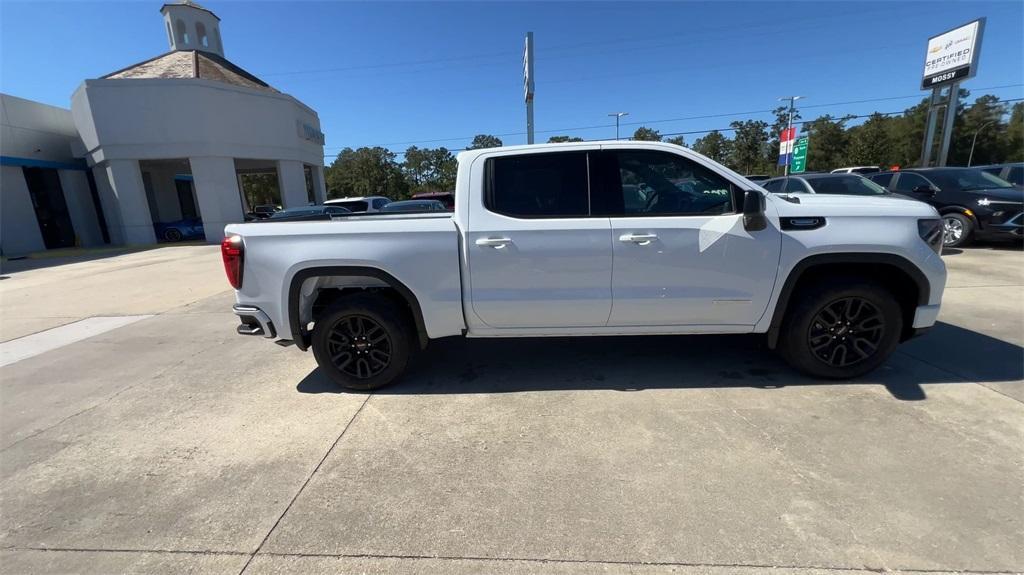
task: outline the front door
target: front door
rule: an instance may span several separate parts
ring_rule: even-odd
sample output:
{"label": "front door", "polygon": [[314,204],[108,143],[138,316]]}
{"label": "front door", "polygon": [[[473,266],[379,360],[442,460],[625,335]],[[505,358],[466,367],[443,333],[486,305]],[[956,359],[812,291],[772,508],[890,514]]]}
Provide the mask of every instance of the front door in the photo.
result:
{"label": "front door", "polygon": [[613,243],[613,307],[608,326],[712,326],[716,325],[753,326],[766,310],[778,268],[781,237],[773,225],[759,232],[745,231],[739,205],[744,189],[710,166],[672,152],[656,150],[614,149],[603,152],[591,176],[600,180],[603,210],[610,215]]}
{"label": "front door", "polygon": [[472,311],[485,325],[496,328],[527,328],[605,326],[611,307],[611,236],[608,217],[590,217],[587,163],[588,151],[567,151],[488,158],[484,168],[484,209],[473,212],[471,228],[466,237]]}

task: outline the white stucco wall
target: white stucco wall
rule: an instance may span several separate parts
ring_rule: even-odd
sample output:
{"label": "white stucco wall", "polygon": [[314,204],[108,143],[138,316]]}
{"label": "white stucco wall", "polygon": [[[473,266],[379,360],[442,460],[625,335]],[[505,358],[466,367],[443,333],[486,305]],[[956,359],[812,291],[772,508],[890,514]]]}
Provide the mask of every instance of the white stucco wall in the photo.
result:
{"label": "white stucco wall", "polygon": [[297,161],[323,166],[323,147],[300,136],[300,124],[307,124],[320,131],[320,122],[315,112],[288,95],[246,88],[203,79],[101,79],[85,81],[72,96],[72,115],[92,164],[114,159],[152,159],[199,157],[203,156]]}
{"label": "white stucco wall", "polygon": [[0,93],[0,155],[42,161],[69,163],[75,162],[72,152],[72,141],[79,139],[70,110],[40,103]]}

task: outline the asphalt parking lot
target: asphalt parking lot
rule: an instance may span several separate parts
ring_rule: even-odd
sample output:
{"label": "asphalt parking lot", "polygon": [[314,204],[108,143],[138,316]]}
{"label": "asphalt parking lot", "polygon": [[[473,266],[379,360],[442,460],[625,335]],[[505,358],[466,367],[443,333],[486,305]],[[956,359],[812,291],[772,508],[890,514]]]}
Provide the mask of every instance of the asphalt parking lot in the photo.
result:
{"label": "asphalt parking lot", "polygon": [[[316,371],[312,355],[235,334],[232,301],[215,246],[184,246],[33,269],[6,266],[0,284],[0,334],[7,357],[54,334],[71,342],[0,367],[0,573],[584,573],[691,574],[917,572],[1024,572],[1024,252],[999,245],[951,251],[945,256],[950,272],[940,323],[930,333],[903,346],[888,364],[866,379],[824,384],[796,376],[754,336],[436,341],[403,384],[373,394],[341,393]],[[82,325],[96,333],[76,341]],[[132,316],[107,325],[105,316]]]}

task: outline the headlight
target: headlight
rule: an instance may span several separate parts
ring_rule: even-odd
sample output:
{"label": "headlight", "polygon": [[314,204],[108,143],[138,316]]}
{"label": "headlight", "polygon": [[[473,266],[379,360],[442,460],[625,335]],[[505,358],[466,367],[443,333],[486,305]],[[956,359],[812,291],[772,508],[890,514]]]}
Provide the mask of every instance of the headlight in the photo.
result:
{"label": "headlight", "polygon": [[936,254],[941,254],[943,243],[944,231],[943,224],[941,219],[920,219],[918,222],[918,229],[919,235],[932,249]]}

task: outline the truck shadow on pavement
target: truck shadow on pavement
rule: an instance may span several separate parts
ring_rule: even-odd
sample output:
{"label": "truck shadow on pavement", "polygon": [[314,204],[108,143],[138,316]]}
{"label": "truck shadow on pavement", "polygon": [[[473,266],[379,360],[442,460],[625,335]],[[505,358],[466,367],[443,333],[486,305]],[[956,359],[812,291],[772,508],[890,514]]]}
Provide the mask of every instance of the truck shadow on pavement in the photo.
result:
{"label": "truck shadow on pavement", "polygon": [[[745,387],[768,389],[792,386],[831,385],[883,385],[895,398],[910,401],[927,399],[921,384],[1010,381],[1024,380],[1024,347],[941,322],[928,333],[899,347],[892,359],[872,374],[850,381],[815,380],[798,374],[765,345],[763,336],[650,336],[563,338],[487,339],[449,338],[435,341],[416,359],[404,379],[375,393],[393,395],[490,393],[599,389],[625,391],[654,389],[719,388]],[[346,393],[316,368],[296,386],[301,393]]]}

